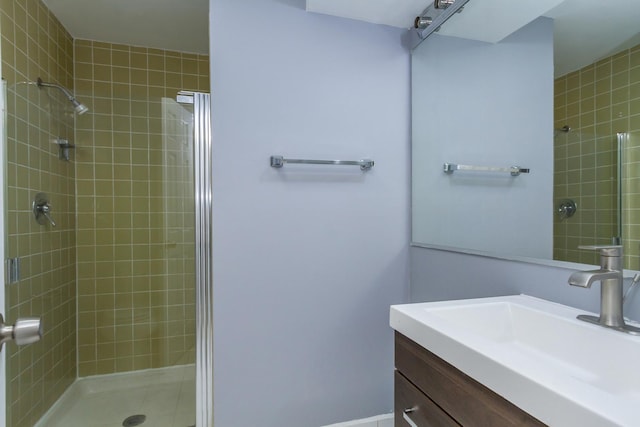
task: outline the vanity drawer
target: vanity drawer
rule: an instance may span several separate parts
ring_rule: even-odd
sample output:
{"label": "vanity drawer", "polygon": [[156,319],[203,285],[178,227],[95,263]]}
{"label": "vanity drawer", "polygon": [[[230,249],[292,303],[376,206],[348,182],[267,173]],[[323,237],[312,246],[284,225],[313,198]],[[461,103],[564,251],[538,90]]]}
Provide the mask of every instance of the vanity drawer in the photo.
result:
{"label": "vanity drawer", "polygon": [[404,411],[410,408],[412,409],[407,415],[418,427],[460,427],[460,424],[457,423],[418,389],[406,379],[403,375],[396,371],[395,374],[395,386],[394,421],[396,427],[405,427],[411,425],[404,418]]}
{"label": "vanity drawer", "polygon": [[481,384],[435,355],[401,334],[396,332],[395,339],[395,366],[398,371],[462,426],[484,427],[513,426],[545,426],[541,422]]}

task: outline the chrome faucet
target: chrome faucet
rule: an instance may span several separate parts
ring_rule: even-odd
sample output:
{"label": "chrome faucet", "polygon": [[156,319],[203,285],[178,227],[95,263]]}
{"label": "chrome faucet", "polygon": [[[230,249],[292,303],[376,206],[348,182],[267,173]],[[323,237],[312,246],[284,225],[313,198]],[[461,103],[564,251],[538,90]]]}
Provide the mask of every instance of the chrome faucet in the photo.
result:
{"label": "chrome faucet", "polygon": [[640,329],[626,324],[623,315],[623,269],[622,264],[623,246],[617,245],[613,246],[579,246],[579,249],[600,250],[600,269],[574,272],[567,281],[570,285],[590,288],[593,283],[597,281],[601,282],[600,316],[582,315],[577,316],[578,319],[605,327],[633,334],[640,334]]}

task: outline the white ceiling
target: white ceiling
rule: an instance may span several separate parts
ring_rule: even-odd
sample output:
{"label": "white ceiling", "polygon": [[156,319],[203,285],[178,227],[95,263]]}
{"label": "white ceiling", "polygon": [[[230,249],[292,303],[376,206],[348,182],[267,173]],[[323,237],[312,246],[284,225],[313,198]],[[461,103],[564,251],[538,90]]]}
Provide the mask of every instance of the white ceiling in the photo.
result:
{"label": "white ceiling", "polygon": [[[555,74],[559,76],[582,67],[618,51],[640,43],[640,0],[618,0],[614,2],[599,0],[565,0],[561,1],[535,0],[470,0],[462,13],[451,18],[451,21],[443,26],[439,33],[471,38],[471,32],[476,39],[495,42],[509,34],[505,23],[513,23],[510,16],[517,16],[520,21],[511,31],[515,30],[541,14],[555,19],[554,43],[555,59]],[[427,0],[307,0],[307,10],[310,11],[404,28],[410,27],[415,17],[420,14],[434,2]],[[522,11],[526,8],[538,11],[526,20]],[[493,33],[492,38],[477,34]],[[455,30],[446,27],[458,26]]]}
{"label": "white ceiling", "polygon": [[559,76],[583,67],[595,61],[636,45],[640,43],[640,0],[617,0],[606,5],[600,0],[566,0],[561,4],[544,15],[554,18],[554,46],[555,74]]}
{"label": "white ceiling", "polygon": [[[555,19],[554,43],[556,75],[562,75],[623,49],[640,43],[640,0],[616,0],[605,7],[602,0],[470,0],[462,13],[453,17],[440,33],[497,42],[515,29],[503,24],[518,22],[511,27],[524,25],[540,13]],[[209,0],[43,0],[74,38],[79,38],[204,54],[208,53]],[[408,29],[415,17],[432,4],[432,0],[306,0],[308,11],[321,13]]]}
{"label": "white ceiling", "polygon": [[179,51],[205,54],[209,54],[209,0],[43,0],[44,2],[74,38],[86,39]]}
{"label": "white ceiling", "polygon": [[306,9],[307,11],[348,18],[369,22],[403,28],[408,28],[413,22],[414,18],[422,12],[431,2],[427,0],[306,0]]}

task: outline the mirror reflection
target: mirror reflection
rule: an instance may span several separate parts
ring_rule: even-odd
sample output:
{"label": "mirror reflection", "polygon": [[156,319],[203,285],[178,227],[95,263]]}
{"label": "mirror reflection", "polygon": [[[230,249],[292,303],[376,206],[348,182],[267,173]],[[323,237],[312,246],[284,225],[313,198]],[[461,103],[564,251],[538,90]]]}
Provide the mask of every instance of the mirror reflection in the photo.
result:
{"label": "mirror reflection", "polygon": [[[554,259],[590,263],[596,262],[594,253],[577,249],[578,245],[623,243],[625,250],[625,268],[640,269],[639,218],[636,210],[639,174],[637,166],[640,135],[640,45],[607,57],[578,70],[556,78],[554,104],[554,230]],[[573,215],[564,207],[576,205]]]}
{"label": "mirror reflection", "polygon": [[[413,116],[413,241],[417,244],[510,257],[523,257],[597,264],[597,253],[577,249],[579,245],[624,244],[626,269],[640,270],[640,200],[639,193],[640,171],[636,163],[640,157],[640,39],[635,22],[640,12],[640,2],[630,3],[624,11],[614,11],[600,29],[592,23],[601,20],[596,3],[571,0],[563,3],[496,44],[433,35],[412,53]],[[519,166],[532,169],[530,174],[515,176],[469,171],[444,174],[443,163],[465,164],[494,167]],[[453,57],[452,51],[462,52],[457,59]],[[446,49],[451,43],[462,49]]]}

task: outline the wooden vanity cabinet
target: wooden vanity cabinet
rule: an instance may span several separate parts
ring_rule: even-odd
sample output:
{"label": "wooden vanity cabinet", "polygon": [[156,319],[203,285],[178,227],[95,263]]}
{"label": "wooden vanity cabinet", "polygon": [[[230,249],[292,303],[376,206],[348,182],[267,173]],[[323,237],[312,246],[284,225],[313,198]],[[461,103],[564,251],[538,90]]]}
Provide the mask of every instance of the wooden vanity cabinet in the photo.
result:
{"label": "wooden vanity cabinet", "polygon": [[420,427],[436,427],[459,426],[482,427],[521,426],[544,426],[546,425],[508,401],[400,333],[395,333],[395,427],[412,425],[403,418],[405,410],[413,423]]}

